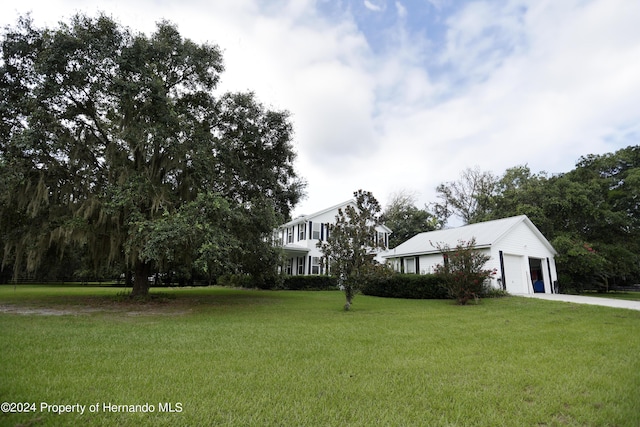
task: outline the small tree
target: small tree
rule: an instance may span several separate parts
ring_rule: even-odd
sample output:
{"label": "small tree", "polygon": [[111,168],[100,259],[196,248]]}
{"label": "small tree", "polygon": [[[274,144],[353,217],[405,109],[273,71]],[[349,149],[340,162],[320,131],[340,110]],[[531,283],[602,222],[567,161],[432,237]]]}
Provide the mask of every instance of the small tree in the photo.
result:
{"label": "small tree", "polygon": [[475,238],[472,238],[469,242],[459,241],[457,245],[453,250],[446,244],[437,244],[436,246],[443,255],[445,260],[444,264],[436,266],[435,273],[440,276],[448,290],[450,297],[456,300],[459,305],[466,305],[472,298],[476,300],[483,295],[485,288],[485,281],[491,278],[496,274],[496,270],[489,270],[483,268],[490,256],[475,249]]}
{"label": "small tree", "polygon": [[344,309],[348,311],[357,292],[361,289],[376,263],[374,259],[376,250],[383,247],[383,242],[376,242],[375,235],[376,231],[375,227],[380,224],[380,204],[371,193],[359,190],[354,193],[355,201],[355,206],[349,205],[344,209],[339,209],[336,219],[336,223],[329,228],[329,236],[326,242],[319,242],[318,246],[323,253],[325,262],[329,265],[331,271],[338,279],[338,283],[344,291],[346,299]]}

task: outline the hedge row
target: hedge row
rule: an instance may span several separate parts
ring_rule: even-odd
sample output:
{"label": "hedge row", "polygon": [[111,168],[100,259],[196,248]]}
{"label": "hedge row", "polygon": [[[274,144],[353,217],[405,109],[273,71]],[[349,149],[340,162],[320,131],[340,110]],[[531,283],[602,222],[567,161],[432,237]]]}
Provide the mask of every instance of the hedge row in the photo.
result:
{"label": "hedge row", "polygon": [[281,278],[272,278],[265,280],[256,280],[253,276],[246,274],[229,274],[218,277],[217,281],[217,285],[230,287],[245,288],[256,288],[268,290],[334,290],[338,289],[337,278],[325,275],[293,276],[288,276]]}
{"label": "hedge row", "polygon": [[288,276],[284,278],[283,282],[279,287],[280,289],[291,290],[334,290],[338,289],[337,279],[335,277],[323,275],[313,275],[305,276],[299,275],[301,276]]}
{"label": "hedge row", "polygon": [[409,274],[394,274],[388,277],[375,278],[369,281],[362,290],[363,294],[372,296],[398,298],[417,299],[449,299],[448,292],[441,279],[434,275],[429,274],[425,275]]}

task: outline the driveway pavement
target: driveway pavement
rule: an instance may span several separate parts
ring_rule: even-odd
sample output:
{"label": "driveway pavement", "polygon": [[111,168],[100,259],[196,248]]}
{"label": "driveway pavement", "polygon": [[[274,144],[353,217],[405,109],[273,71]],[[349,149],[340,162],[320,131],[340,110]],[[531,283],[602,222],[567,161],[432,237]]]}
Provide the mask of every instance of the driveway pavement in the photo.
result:
{"label": "driveway pavement", "polygon": [[640,310],[640,301],[633,301],[617,299],[585,296],[577,295],[556,294],[538,293],[531,294],[515,294],[515,296],[543,299],[547,300],[568,302],[582,304],[587,304],[604,306],[618,308],[622,308],[636,310]]}

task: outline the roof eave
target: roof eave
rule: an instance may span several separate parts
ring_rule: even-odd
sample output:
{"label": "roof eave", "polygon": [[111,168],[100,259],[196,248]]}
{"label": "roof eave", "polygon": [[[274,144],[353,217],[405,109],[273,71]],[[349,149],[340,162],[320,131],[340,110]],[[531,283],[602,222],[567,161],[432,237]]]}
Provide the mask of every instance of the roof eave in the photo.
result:
{"label": "roof eave", "polygon": [[[390,259],[391,258],[398,258],[416,256],[427,255],[431,255],[441,253],[443,253],[439,250],[434,250],[430,251],[418,251],[396,254],[382,255],[382,258]],[[484,244],[482,245],[477,245],[473,248],[478,249],[487,249],[491,247],[491,244]],[[450,252],[456,249],[452,249],[448,252]],[[388,251],[393,251],[393,248]]]}

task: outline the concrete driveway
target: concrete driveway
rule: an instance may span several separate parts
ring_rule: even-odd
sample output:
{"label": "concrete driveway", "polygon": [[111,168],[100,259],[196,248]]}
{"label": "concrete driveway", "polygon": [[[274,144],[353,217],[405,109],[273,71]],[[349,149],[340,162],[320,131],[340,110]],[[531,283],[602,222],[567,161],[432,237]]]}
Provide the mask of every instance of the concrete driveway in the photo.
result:
{"label": "concrete driveway", "polygon": [[556,301],[568,302],[572,303],[596,305],[609,307],[631,309],[640,311],[640,301],[633,301],[607,298],[583,296],[579,295],[553,294],[541,293],[536,293],[532,294],[513,294],[517,296],[542,299]]}

